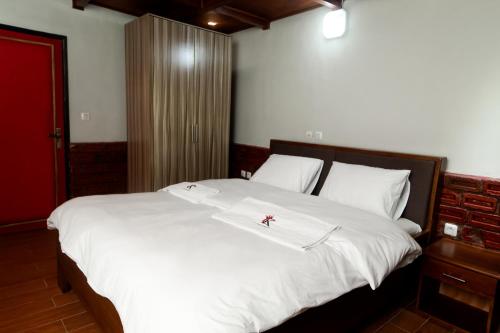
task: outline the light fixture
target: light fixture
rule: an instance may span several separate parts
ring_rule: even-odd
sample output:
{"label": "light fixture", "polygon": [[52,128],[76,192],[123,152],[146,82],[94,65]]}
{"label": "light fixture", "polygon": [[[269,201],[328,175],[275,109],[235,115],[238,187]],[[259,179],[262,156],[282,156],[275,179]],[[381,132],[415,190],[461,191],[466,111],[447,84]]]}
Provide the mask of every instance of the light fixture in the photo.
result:
{"label": "light fixture", "polygon": [[210,26],[216,26],[218,23],[214,21],[209,21],[206,23]]}
{"label": "light fixture", "polygon": [[328,39],[337,38],[343,36],[346,30],[347,19],[347,15],[346,11],[342,8],[336,10],[328,12],[325,16],[323,22],[323,33],[324,37]]}

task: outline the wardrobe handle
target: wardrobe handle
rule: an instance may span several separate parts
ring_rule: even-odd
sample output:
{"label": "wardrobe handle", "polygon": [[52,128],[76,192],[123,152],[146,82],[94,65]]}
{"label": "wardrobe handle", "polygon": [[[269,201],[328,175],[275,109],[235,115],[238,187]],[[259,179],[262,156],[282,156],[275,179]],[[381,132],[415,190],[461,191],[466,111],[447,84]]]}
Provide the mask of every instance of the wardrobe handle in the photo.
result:
{"label": "wardrobe handle", "polygon": [[199,125],[197,124],[195,124],[195,142],[198,143],[199,141]]}
{"label": "wardrobe handle", "polygon": [[195,127],[194,123],[191,127],[191,135],[192,143],[195,143]]}

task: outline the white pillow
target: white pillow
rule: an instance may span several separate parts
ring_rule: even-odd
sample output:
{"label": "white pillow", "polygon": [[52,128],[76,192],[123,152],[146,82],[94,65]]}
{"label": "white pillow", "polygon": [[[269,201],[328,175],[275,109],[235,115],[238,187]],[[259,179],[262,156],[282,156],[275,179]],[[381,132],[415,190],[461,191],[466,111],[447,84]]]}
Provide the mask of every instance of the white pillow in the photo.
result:
{"label": "white pillow", "polygon": [[409,234],[413,236],[416,235],[422,231],[422,229],[420,225],[408,219],[404,218],[401,218],[396,221],[396,225],[397,225]]}
{"label": "white pillow", "polygon": [[397,207],[393,216],[393,220],[398,220],[402,215],[407,204],[410,195],[411,185],[409,178],[406,182],[399,201],[397,205]]}
{"label": "white pillow", "polygon": [[297,192],[309,194],[312,192],[319,178],[323,164],[323,160],[311,158],[295,156],[272,154],[268,159],[255,173],[250,179],[250,181],[266,184]]}
{"label": "white pillow", "polygon": [[403,190],[410,174],[410,170],[394,170],[351,164],[337,162],[333,162],[331,169],[319,196],[329,199],[338,203],[364,210],[386,218],[392,220],[395,215]]}

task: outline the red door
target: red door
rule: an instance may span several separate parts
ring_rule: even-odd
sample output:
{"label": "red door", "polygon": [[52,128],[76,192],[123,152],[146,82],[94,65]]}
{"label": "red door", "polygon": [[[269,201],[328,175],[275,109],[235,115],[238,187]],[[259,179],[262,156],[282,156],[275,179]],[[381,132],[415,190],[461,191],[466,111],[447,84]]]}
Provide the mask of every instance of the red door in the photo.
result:
{"label": "red door", "polygon": [[65,168],[64,88],[63,65],[64,38],[45,34],[10,28],[1,26],[0,31],[0,121],[0,233],[16,230],[22,230],[45,227],[46,219],[54,208],[66,199]]}

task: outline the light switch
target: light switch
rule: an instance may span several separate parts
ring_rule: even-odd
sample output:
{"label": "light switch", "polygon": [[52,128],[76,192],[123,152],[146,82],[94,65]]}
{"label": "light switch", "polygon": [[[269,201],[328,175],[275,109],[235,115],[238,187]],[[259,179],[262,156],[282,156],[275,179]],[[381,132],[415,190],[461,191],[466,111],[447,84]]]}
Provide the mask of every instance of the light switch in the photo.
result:
{"label": "light switch", "polygon": [[81,120],[86,121],[90,120],[90,113],[88,112],[82,112],[80,115]]}
{"label": "light switch", "polygon": [[316,131],[314,136],[316,140],[321,140],[323,139],[323,135],[322,131]]}
{"label": "light switch", "polygon": [[307,131],[306,132],[306,138],[311,139],[313,138],[313,132],[309,130]]}
{"label": "light switch", "polygon": [[251,178],[252,174],[251,172],[247,171],[246,174],[246,178],[249,179]]}
{"label": "light switch", "polygon": [[240,173],[241,177],[246,178],[246,171],[245,170],[241,170]]}

